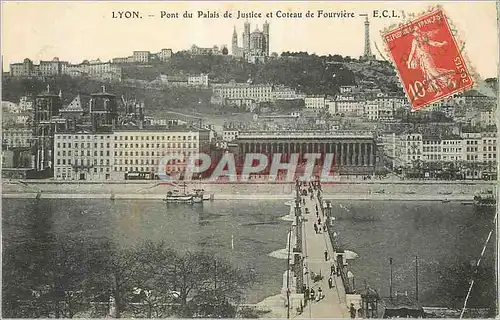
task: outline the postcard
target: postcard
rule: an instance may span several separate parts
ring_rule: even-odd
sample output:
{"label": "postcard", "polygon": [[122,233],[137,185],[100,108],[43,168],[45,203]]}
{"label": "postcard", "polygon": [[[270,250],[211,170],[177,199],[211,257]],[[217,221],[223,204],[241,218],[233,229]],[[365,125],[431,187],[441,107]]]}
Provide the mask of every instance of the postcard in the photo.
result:
{"label": "postcard", "polygon": [[498,316],[497,250],[498,146],[499,6],[495,1],[443,2],[335,2],[277,1],[225,2],[3,1],[2,6],[2,318],[478,318],[494,318]]}

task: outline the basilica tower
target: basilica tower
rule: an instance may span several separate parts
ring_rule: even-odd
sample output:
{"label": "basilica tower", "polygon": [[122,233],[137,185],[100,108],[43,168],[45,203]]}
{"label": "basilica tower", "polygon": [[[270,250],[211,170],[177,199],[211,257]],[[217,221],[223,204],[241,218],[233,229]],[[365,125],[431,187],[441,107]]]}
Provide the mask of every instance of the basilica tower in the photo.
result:
{"label": "basilica tower", "polygon": [[232,37],[232,54],[235,56],[239,55],[238,54],[238,39],[236,29],[236,27],[234,27],[234,29]]}
{"label": "basilica tower", "polygon": [[263,25],[264,43],[264,47],[263,49],[265,56],[269,56],[269,42],[270,44],[269,37],[269,24],[266,20],[265,23]]}
{"label": "basilica tower", "polygon": [[250,24],[247,19],[247,21],[244,23],[243,42],[243,48],[245,52],[249,50],[250,48]]}

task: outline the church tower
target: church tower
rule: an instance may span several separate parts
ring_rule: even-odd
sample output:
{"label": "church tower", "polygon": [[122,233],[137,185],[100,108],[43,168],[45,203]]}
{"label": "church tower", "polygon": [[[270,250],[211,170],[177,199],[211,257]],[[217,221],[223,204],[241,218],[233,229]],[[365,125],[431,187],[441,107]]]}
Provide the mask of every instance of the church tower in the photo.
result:
{"label": "church tower", "polygon": [[263,26],[264,41],[263,48],[263,51],[265,56],[269,56],[269,42],[270,44],[269,37],[269,24],[266,20]]}
{"label": "church tower", "polygon": [[243,42],[243,49],[246,53],[250,48],[250,24],[247,19],[247,21],[244,23]]}
{"label": "church tower", "polygon": [[234,29],[232,37],[232,55],[237,56],[238,54],[238,39],[236,29],[236,27],[234,27]]}

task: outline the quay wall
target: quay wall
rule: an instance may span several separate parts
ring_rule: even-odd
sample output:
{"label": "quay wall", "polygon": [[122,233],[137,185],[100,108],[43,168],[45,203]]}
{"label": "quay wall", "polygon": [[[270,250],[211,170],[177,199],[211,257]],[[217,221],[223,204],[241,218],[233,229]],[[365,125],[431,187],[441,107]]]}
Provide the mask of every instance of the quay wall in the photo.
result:
{"label": "quay wall", "polygon": [[[323,198],[329,200],[436,200],[445,200],[456,201],[471,200],[474,194],[493,187],[493,183],[477,182],[422,182],[418,183],[412,182],[380,182],[376,181],[364,182],[338,182],[330,184],[322,184]],[[182,188],[159,182],[123,182],[119,183],[109,182],[85,182],[81,183],[71,182],[13,180],[9,181],[3,181],[2,188],[3,197],[28,197],[41,191],[44,198],[84,198],[88,197],[99,198],[108,198],[113,194],[116,199],[162,199],[168,191],[183,189]],[[232,184],[228,183],[198,184],[188,184],[187,189],[203,188],[207,194],[213,194],[214,199],[250,199],[254,198],[265,199],[293,199],[294,189],[294,184],[270,184],[242,183]]]}

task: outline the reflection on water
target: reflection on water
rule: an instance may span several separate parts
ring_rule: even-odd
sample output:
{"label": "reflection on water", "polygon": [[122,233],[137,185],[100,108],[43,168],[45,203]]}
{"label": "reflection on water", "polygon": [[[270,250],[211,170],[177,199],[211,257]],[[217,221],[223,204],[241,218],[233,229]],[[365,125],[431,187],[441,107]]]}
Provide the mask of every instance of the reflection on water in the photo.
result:
{"label": "reflection on water", "polygon": [[[33,283],[46,281],[41,271],[53,268],[53,257],[64,256],[68,243],[72,243],[73,257],[77,259],[91,248],[103,246],[129,247],[146,240],[164,241],[176,249],[185,250],[206,249],[225,257],[240,266],[255,271],[257,282],[248,294],[248,302],[253,303],[280,292],[283,271],[286,267],[286,261],[268,255],[286,246],[286,236],[290,223],[280,218],[289,214],[289,208],[281,201],[223,201],[207,202],[202,205],[168,204],[158,201],[58,200],[37,200],[3,199],[3,211],[4,279],[10,278]],[[389,270],[388,257],[394,258],[394,291],[414,293],[414,257],[418,254],[420,263],[420,297],[424,305],[440,304],[436,291],[441,284],[438,271],[453,261],[476,259],[479,255],[492,223],[489,218],[475,215],[471,207],[453,203],[435,203],[364,201],[352,203],[333,201],[333,214],[337,219],[335,228],[343,248],[356,252],[360,257],[349,262],[358,287],[362,287],[364,280],[384,295],[388,295]],[[494,266],[494,246],[490,244],[483,263],[488,266]],[[85,276],[86,271],[97,266],[85,265],[68,276]],[[22,272],[26,276],[20,280],[15,276]]]}
{"label": "reflection on water", "polygon": [[[488,233],[493,226],[491,217],[477,215],[471,206],[463,206],[458,203],[412,202],[375,202],[359,202],[354,205],[340,202],[333,202],[333,215],[341,217],[337,219],[336,232],[343,247],[359,254],[359,259],[349,261],[358,288],[364,287],[364,279],[371,286],[377,289],[385,296],[389,296],[389,281],[390,277],[389,258],[394,258],[393,272],[394,290],[414,296],[415,292],[415,255],[419,260],[419,285],[420,301],[425,305],[444,305],[437,292],[444,289],[440,287],[444,282],[440,278],[445,268],[453,268],[454,264],[470,261],[479,257]],[[495,241],[491,241],[486,251],[482,265],[493,270],[495,263]],[[495,279],[491,278],[490,285],[494,287]]]}

